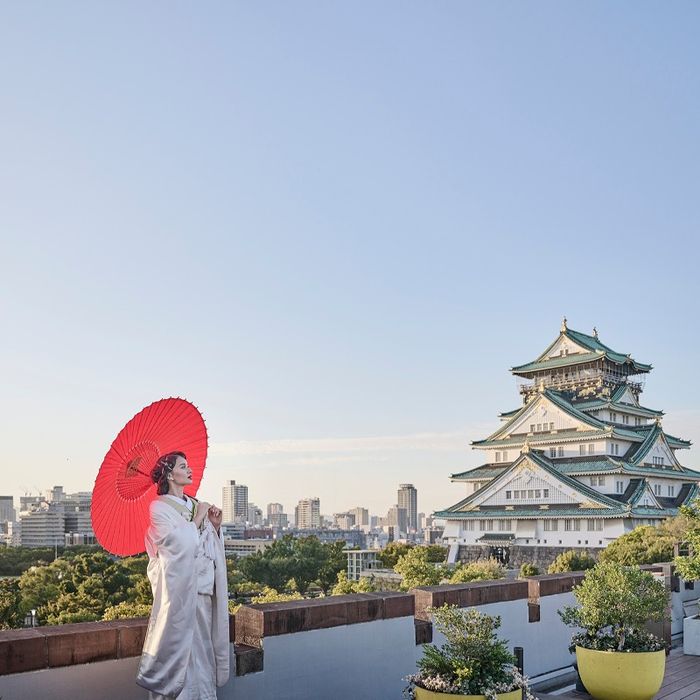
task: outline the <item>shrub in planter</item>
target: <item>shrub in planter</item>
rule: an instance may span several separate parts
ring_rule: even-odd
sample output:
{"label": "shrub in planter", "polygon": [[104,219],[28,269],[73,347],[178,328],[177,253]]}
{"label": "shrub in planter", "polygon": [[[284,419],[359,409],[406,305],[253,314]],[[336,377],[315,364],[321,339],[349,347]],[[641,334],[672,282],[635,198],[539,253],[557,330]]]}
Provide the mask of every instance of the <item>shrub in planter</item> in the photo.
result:
{"label": "shrub in planter", "polygon": [[404,697],[408,699],[420,698],[422,693],[431,698],[438,694],[476,697],[497,700],[516,692],[519,699],[521,692],[529,700],[535,700],[529,689],[527,682],[515,666],[515,658],[508,650],[506,641],[497,638],[496,631],[501,625],[500,617],[483,614],[475,610],[446,605],[430,610],[436,629],[446,637],[446,643],[441,647],[432,644],[424,645],[422,658],[418,663],[419,673],[406,677],[410,684],[404,691]]}
{"label": "shrub in planter", "polygon": [[[691,505],[681,507],[681,514],[686,517],[687,527],[683,537],[683,543],[688,549],[688,555],[676,557],[674,561],[676,572],[682,576],[686,581],[692,581],[700,579],[700,498]],[[683,648],[685,654],[700,656],[700,616],[686,617],[683,622]]]}
{"label": "shrub in planter", "polygon": [[616,700],[622,696],[631,700],[649,700],[658,690],[663,679],[666,642],[643,629],[648,621],[665,619],[668,595],[664,585],[650,574],[635,567],[625,567],[614,562],[603,562],[586,572],[583,582],[573,590],[579,606],[563,608],[559,613],[565,624],[583,629],[573,635],[571,649],[576,651],[579,673],[590,695],[601,700]]}
{"label": "shrub in planter", "polygon": [[676,570],[685,580],[691,581],[700,579],[700,499],[697,499],[692,505],[680,507],[682,515],[686,516],[688,527],[684,536],[684,544],[689,548],[689,554],[686,556],[679,556],[675,558],[674,562]]}

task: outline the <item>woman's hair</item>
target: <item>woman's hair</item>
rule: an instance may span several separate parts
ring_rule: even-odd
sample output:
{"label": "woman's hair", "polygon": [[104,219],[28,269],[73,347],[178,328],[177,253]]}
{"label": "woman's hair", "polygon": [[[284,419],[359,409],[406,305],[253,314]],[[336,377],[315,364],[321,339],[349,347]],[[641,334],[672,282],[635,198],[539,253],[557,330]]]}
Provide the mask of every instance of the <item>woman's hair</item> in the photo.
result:
{"label": "woman's hair", "polygon": [[186,455],[180,451],[174,451],[160,456],[157,461],[151,472],[151,479],[157,486],[157,491],[158,495],[163,495],[168,493],[168,477],[175,465],[177,457],[181,457],[186,459]]}

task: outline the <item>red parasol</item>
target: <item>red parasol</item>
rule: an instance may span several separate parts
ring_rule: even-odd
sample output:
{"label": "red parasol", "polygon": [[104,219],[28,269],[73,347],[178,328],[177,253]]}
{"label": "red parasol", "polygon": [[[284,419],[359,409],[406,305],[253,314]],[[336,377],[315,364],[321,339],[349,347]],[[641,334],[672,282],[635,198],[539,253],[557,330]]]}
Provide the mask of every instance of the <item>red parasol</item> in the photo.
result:
{"label": "red parasol", "polygon": [[156,496],[156,485],[151,481],[150,473],[160,455],[175,451],[185,452],[192,474],[192,483],[184,488],[188,495],[195,496],[201,482],[206,460],[208,443],[205,423],[198,409],[188,401],[178,398],[167,398],[153,403],[134,416],[119,433],[105,457],[98,473],[93,492],[91,512],[93,530],[98,541],[109,552],[124,557],[145,551],[144,537],[149,524],[149,506]]}

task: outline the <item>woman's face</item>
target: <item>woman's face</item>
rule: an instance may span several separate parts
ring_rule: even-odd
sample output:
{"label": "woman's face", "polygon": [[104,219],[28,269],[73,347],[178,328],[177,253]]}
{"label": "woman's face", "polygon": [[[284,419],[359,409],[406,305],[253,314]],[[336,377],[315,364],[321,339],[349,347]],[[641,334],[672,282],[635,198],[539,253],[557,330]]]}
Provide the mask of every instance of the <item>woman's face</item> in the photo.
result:
{"label": "woman's face", "polygon": [[176,485],[184,486],[192,483],[192,472],[187,463],[185,458],[178,456],[176,459],[175,465],[171,471],[172,483]]}

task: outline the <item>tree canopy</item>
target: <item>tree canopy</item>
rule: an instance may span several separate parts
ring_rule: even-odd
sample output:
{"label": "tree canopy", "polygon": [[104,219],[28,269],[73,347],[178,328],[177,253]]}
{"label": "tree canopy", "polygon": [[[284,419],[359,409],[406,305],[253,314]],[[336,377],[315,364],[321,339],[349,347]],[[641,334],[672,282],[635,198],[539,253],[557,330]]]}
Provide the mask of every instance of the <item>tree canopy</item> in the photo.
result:
{"label": "tree canopy", "polygon": [[273,542],[266,550],[241,559],[238,565],[240,571],[247,580],[263,584],[278,591],[288,590],[290,580],[294,582],[293,587],[303,595],[313,583],[327,593],[336,582],[338,572],[346,568],[346,559],[343,542],[336,542],[329,544],[322,543],[314,536],[296,538],[290,533]]}

